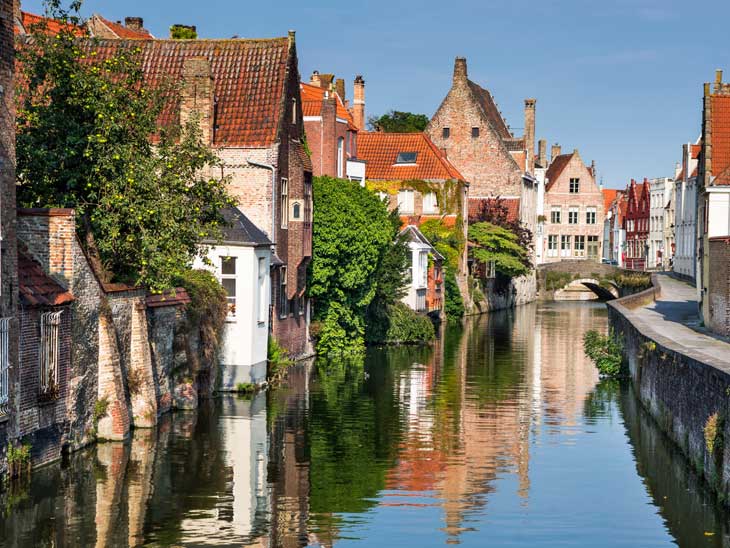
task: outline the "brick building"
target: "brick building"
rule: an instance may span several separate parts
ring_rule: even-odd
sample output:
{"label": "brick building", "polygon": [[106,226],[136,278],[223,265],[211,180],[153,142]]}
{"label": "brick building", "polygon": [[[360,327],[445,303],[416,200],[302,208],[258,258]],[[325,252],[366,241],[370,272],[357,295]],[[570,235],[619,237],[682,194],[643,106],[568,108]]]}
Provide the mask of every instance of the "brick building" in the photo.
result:
{"label": "brick building", "polygon": [[698,173],[697,229],[698,235],[697,250],[700,264],[697,274],[701,316],[711,330],[724,334],[730,333],[730,318],[728,311],[730,300],[727,276],[730,266],[727,242],[730,237],[730,84],[722,81],[722,70],[717,70],[714,86],[707,82],[704,87],[703,118]]}
{"label": "brick building", "polygon": [[627,191],[627,205],[625,218],[626,228],[626,254],[625,267],[634,270],[645,270],[647,266],[647,260],[649,249],[648,245],[650,217],[649,181],[645,179],[643,183],[638,184],[632,179]]}
{"label": "brick building", "polygon": [[525,100],[525,132],[523,137],[515,136],[502,116],[490,92],[468,79],[466,59],[456,57],[451,88],[426,128],[426,132],[436,146],[470,183],[469,201],[481,201],[496,197],[516,202],[521,222],[534,233],[536,232],[537,186],[534,176],[535,118],[536,101],[532,99]]}
{"label": "brick building", "polygon": [[13,0],[0,0],[0,111],[0,294],[0,451],[4,452],[8,440],[15,437],[17,432],[16,417],[13,412],[17,410],[14,390],[10,389],[17,383],[18,331],[18,315],[17,252],[15,218],[15,129],[14,74],[14,40],[13,36],[15,7]]}
{"label": "brick building", "polygon": [[[334,81],[334,74],[320,74],[315,71],[312,75],[309,83],[301,83],[300,88],[305,132],[311,156],[314,176],[326,175],[332,177],[345,178],[362,182],[365,178],[365,163],[357,160],[357,142],[359,127],[355,126],[353,114],[348,108],[348,102],[345,98],[345,85],[342,79]],[[361,77],[357,77],[354,84],[359,96],[364,97],[364,83]]]}
{"label": "brick building", "polygon": [[547,170],[544,201],[545,231],[543,256],[546,262],[553,262],[565,259],[581,259],[600,261],[602,256],[603,224],[605,210],[603,193],[595,181],[595,166],[587,167],[576,150],[569,154],[561,154],[560,146],[555,145],[553,149],[551,162]]}
{"label": "brick building", "polygon": [[312,164],[303,144],[304,130],[297,55],[294,31],[287,37],[271,39],[188,40],[99,40],[88,44],[96,50],[100,62],[118,50],[139,48],[145,76],[153,83],[163,76],[181,85],[181,95],[175,98],[159,122],[162,126],[186,123],[194,113],[199,114],[203,140],[213,148],[223,162],[222,171],[216,170],[214,176],[224,175],[230,179],[229,191],[236,201],[236,207],[274,242],[274,255],[272,263],[272,334],[296,358],[311,352],[308,335],[309,305],[305,297],[307,266],[311,258],[311,192]]}

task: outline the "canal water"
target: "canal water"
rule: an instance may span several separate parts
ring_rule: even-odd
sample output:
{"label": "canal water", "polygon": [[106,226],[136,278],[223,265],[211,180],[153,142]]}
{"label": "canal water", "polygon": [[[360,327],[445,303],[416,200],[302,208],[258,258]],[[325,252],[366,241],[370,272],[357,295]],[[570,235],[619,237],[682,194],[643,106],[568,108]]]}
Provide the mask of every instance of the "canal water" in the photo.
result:
{"label": "canal water", "polygon": [[225,397],[213,400],[194,413],[178,413],[164,418],[156,430],[137,430],[130,444],[105,444],[68,456],[63,463],[35,470],[30,484],[11,488],[0,495],[0,546],[106,547],[145,546],[382,547],[483,546],[729,546],[728,517],[636,401],[629,387],[601,380],[582,352],[581,336],[587,329],[607,330],[607,316],[604,304],[536,304],[467,321],[464,326],[446,328],[433,348],[372,349],[362,362],[320,362],[296,368],[282,388],[249,398]]}

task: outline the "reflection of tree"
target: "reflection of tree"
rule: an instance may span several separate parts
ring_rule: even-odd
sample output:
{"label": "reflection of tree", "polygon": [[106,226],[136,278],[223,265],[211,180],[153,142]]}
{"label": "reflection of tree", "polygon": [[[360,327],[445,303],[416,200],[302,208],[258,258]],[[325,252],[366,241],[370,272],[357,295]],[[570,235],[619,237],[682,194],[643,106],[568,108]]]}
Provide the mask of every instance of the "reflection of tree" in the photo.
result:
{"label": "reflection of tree", "polygon": [[599,419],[610,417],[619,397],[620,387],[619,381],[615,379],[602,379],[596,386],[594,390],[585,397],[583,414],[585,418],[585,423],[591,425],[596,424]]}

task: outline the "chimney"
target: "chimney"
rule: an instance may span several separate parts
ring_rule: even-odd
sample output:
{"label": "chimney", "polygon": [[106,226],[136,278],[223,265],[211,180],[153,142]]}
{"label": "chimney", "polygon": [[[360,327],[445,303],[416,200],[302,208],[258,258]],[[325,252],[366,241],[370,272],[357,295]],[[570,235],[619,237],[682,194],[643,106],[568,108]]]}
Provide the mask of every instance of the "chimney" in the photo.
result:
{"label": "chimney", "polygon": [[592,174],[595,180],[596,174],[596,167],[595,160],[592,160],[590,169]]}
{"label": "chimney", "polygon": [[345,83],[344,79],[340,78],[337,78],[335,84],[335,90],[338,95],[343,102],[345,101]]}
{"label": "chimney", "polygon": [[454,66],[453,79],[453,84],[466,84],[468,76],[467,75],[467,63],[466,58],[462,57],[456,57]]}
{"label": "chimney", "polygon": [[538,157],[537,162],[540,167],[545,168],[547,167],[547,142],[544,138],[538,141]]}
{"label": "chimney", "polygon": [[356,75],[354,82],[353,109],[352,112],[355,126],[359,129],[365,129],[365,82],[362,75]]}
{"label": "chimney", "polygon": [[321,83],[319,75],[319,73],[316,69],[312,74],[310,78],[310,85],[318,87],[320,87]]}
{"label": "chimney", "polygon": [[[14,17],[17,21],[22,22],[21,5],[20,7],[21,1],[22,0],[13,0],[13,13]],[[27,28],[26,31],[28,30]]]}
{"label": "chimney", "polygon": [[333,93],[325,92],[322,102],[321,111],[321,131],[320,136],[319,151],[320,161],[319,172],[314,175],[325,175],[334,177],[338,177],[337,146],[338,137],[337,134],[337,118],[336,111],[337,107],[336,98]]}
{"label": "chimney", "polygon": [[334,78],[334,74],[319,74],[320,84],[321,88],[327,91],[331,91],[333,83]]}
{"label": "chimney", "polygon": [[526,153],[526,159],[527,171],[532,172],[534,168],[535,131],[536,99],[527,98],[524,102],[524,114],[525,122],[524,137]]}
{"label": "chimney", "polygon": [[125,27],[134,30],[144,30],[143,18],[139,17],[125,17]]}
{"label": "chimney", "polygon": [[551,146],[551,162],[555,160],[555,158],[561,154],[561,146],[557,143]]}
{"label": "chimney", "polygon": [[210,63],[206,57],[192,57],[184,60],[180,108],[180,120],[181,128],[184,129],[186,125],[193,116],[198,116],[201,133],[201,138],[204,144],[209,145],[213,143],[213,127],[214,109],[213,82]]}

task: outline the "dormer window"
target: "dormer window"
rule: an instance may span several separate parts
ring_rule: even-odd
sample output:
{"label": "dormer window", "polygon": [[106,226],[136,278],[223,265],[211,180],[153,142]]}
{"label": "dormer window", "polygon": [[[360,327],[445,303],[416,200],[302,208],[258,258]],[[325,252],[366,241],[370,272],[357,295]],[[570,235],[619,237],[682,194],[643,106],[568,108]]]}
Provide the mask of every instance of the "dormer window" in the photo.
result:
{"label": "dormer window", "polygon": [[397,156],[396,161],[396,165],[404,165],[402,164],[411,165],[416,164],[417,156],[418,152],[400,152]]}

